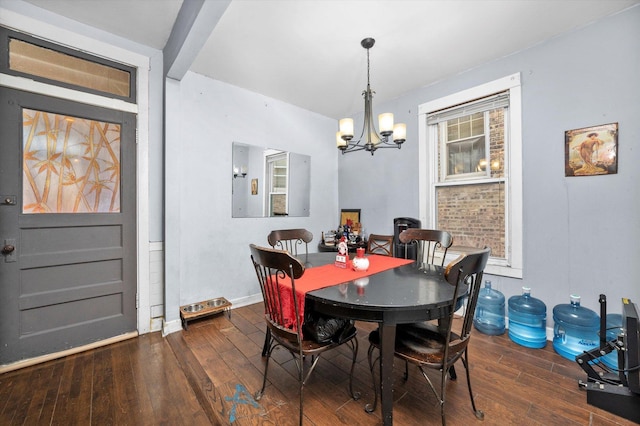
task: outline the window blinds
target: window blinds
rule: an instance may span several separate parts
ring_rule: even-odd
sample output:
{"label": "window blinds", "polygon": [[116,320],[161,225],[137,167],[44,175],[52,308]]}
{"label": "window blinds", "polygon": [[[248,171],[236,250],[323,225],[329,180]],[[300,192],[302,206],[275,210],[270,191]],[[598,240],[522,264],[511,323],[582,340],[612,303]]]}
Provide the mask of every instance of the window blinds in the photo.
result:
{"label": "window blinds", "polygon": [[452,119],[476,113],[509,106],[509,90],[463,104],[437,111],[427,114],[427,124],[432,125]]}

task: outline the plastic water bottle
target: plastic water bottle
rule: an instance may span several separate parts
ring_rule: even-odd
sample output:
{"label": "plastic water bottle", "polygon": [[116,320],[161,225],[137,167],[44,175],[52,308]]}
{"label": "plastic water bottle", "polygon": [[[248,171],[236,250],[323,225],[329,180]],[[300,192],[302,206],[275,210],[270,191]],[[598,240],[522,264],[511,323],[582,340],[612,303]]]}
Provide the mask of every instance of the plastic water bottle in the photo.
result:
{"label": "plastic water bottle", "polygon": [[[613,313],[614,314],[606,314],[606,325],[607,329],[606,334],[606,338],[607,342],[617,339],[618,335],[622,332],[622,315]],[[619,369],[618,362],[618,350],[614,350],[605,356],[600,358],[605,365],[613,369]]]}
{"label": "plastic water bottle", "polygon": [[474,318],[474,325],[477,330],[485,334],[492,335],[499,335],[505,332],[505,296],[500,292],[491,288],[491,281],[485,281],[485,286],[480,289]]}
{"label": "plastic water bottle", "polygon": [[571,295],[570,300],[570,304],[561,304],[557,305],[553,308],[554,330],[553,347],[556,352],[567,359],[574,361],[576,357],[584,352],[599,346],[599,316],[593,311],[587,308],[580,306],[580,296]]}
{"label": "plastic water bottle", "polygon": [[517,344],[530,348],[543,348],[546,344],[546,305],[540,300],[530,296],[531,289],[527,287],[522,287],[522,295],[509,297],[508,306],[509,329],[508,334],[510,339]]}

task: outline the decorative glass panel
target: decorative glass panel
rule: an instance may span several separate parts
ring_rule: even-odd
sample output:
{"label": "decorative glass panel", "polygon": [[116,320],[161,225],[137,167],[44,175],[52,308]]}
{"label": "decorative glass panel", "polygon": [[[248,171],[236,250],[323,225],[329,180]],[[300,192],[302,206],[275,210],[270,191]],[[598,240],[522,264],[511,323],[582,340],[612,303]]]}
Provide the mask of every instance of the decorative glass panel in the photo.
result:
{"label": "decorative glass panel", "polygon": [[111,213],[120,211],[120,148],[121,126],[118,124],[96,121],[23,108],[23,213]]}
{"label": "decorative glass panel", "polygon": [[9,69],[16,71],[94,90],[127,98],[131,97],[131,89],[130,84],[131,76],[129,72],[110,66],[101,64],[26,42],[18,39],[10,38],[9,47]]}

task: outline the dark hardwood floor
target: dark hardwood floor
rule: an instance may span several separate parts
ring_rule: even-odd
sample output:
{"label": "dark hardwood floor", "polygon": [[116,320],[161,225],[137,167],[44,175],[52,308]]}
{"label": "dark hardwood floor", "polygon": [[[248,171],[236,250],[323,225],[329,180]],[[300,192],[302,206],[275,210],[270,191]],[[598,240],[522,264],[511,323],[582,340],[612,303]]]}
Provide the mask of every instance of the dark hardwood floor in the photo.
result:
{"label": "dark hardwood floor", "polygon": [[[264,397],[257,403],[251,395],[261,386],[264,359],[260,356],[265,333],[261,303],[233,310],[230,317],[225,314],[191,322],[188,329],[162,338],[158,332],[68,357],[0,375],[0,425],[210,425],[296,425],[298,421],[298,403],[295,367],[289,355],[280,349],[274,356],[276,363],[270,363],[269,381]],[[474,331],[470,349],[473,387],[478,407],[485,412],[485,421],[476,420],[471,409],[462,366],[458,367],[459,378],[448,386],[447,420],[450,425],[629,425],[629,421],[587,404],[585,392],[579,389],[577,381],[586,377],[578,365],[557,355],[549,343],[545,349],[532,350],[516,345],[506,336],[488,336]],[[357,402],[348,397],[347,387],[350,362],[346,347],[329,353],[320,362],[306,387],[305,396],[305,425],[381,425],[380,408],[370,415],[362,407],[372,398],[371,381],[366,359],[368,333],[376,325],[358,322],[360,348],[355,376],[355,386],[363,395]],[[396,378],[394,388],[394,422],[399,425],[440,424],[439,410],[434,397],[417,370],[411,369],[408,382],[402,380],[403,364],[396,361]]]}

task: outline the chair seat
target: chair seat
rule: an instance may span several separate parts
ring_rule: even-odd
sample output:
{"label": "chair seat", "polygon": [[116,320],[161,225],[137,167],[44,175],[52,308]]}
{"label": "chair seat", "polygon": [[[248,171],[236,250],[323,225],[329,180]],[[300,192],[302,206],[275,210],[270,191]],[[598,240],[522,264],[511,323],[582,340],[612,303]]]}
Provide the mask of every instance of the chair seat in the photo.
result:
{"label": "chair seat", "polygon": [[[357,333],[356,327],[352,325],[334,339],[330,341],[322,343],[309,339],[305,339],[301,341],[300,345],[304,354],[310,355],[317,354],[336,347],[354,338]],[[298,345],[296,341],[292,341],[288,339],[278,339],[279,343],[287,349],[297,351],[298,349]],[[278,334],[272,330],[274,336],[277,336]]]}
{"label": "chair seat", "polygon": [[[399,358],[418,364],[437,365],[443,363],[445,337],[438,329],[436,324],[425,322],[420,323],[402,324],[398,325],[396,329],[395,350],[395,355]],[[380,343],[380,339],[378,330],[374,330],[369,335],[369,344],[379,347]],[[452,342],[460,339],[458,334],[451,333]],[[457,357],[456,351],[452,350],[450,353],[450,359]]]}

